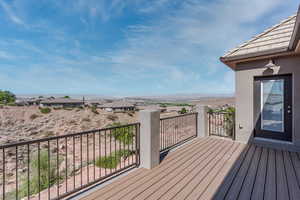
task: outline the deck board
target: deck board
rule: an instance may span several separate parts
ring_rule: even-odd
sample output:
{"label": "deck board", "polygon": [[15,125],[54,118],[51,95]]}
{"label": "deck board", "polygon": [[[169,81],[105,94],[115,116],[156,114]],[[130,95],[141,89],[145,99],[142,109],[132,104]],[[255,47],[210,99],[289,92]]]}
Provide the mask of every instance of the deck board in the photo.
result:
{"label": "deck board", "polygon": [[290,197],[288,189],[287,180],[284,163],[283,160],[283,155],[282,151],[276,150],[276,173],[277,173],[276,177],[277,195],[277,199],[282,199],[289,200],[290,198]]}
{"label": "deck board", "polygon": [[131,200],[155,200],[159,199],[168,200],[180,200],[184,199],[189,200],[198,199],[207,200],[212,199],[216,200],[227,199],[270,199],[274,200],[287,199],[295,200],[300,198],[300,161],[298,153],[270,149],[270,148],[261,147],[251,144],[242,144],[227,140],[208,137],[206,138],[195,139],[190,143],[183,146],[168,154],[163,160],[160,165],[150,170],[140,168],[82,198],[84,200],[114,200],[118,199]]}
{"label": "deck board", "polygon": [[[178,165],[172,167],[170,170],[166,171],[160,171],[156,177],[150,177],[146,180],[140,186],[140,182],[137,183],[135,188],[130,190],[130,186],[125,196],[124,194],[123,196],[124,199],[145,198],[150,194],[153,194],[157,189],[157,185],[159,185],[167,182],[168,181],[175,181],[173,180],[169,180],[170,178],[175,177],[179,175],[182,173],[186,175],[184,172],[188,171],[192,166],[196,166],[196,164],[200,164],[202,162],[213,153],[214,153],[214,145],[221,145],[221,143],[215,143],[212,145],[210,145],[205,148],[202,149],[194,152],[193,157],[192,159],[184,160],[183,160],[179,163],[177,163]],[[117,199],[115,197],[111,199]],[[138,190],[133,190],[136,189]]]}
{"label": "deck board", "polygon": [[90,196],[92,196],[91,200],[98,199],[101,195],[101,199],[107,199],[111,198],[112,195],[117,194],[124,194],[124,191],[128,190],[128,185],[132,184],[130,183],[135,183],[148,176],[151,175],[159,174],[160,173],[156,171],[160,169],[165,170],[176,163],[183,160],[184,159],[186,159],[186,155],[188,155],[192,154],[195,150],[195,148],[197,148],[200,146],[205,148],[206,145],[211,145],[215,143],[216,142],[211,140],[207,139],[202,141],[201,140],[194,143],[190,145],[189,144],[190,148],[182,148],[183,152],[179,151],[173,153],[176,155],[171,155],[164,160],[162,165],[160,165],[152,171],[144,169],[146,173],[143,173],[139,176],[129,179],[124,178],[124,179],[120,180],[120,182],[116,183],[115,182],[111,184],[107,187],[105,187],[98,192],[92,195]]}
{"label": "deck board", "polygon": [[184,180],[181,181],[178,185],[179,190],[178,190],[174,193],[171,191],[168,192],[169,196],[173,197],[169,199],[175,199],[173,198],[180,199],[185,199],[194,191],[194,187],[206,177],[210,170],[212,170],[214,166],[216,166],[218,162],[220,162],[221,158],[232,148],[232,144],[226,144],[226,146],[220,146],[220,150],[216,151],[216,154],[211,154],[207,160],[207,162],[204,162],[200,163],[198,167],[193,171],[186,176]]}
{"label": "deck board", "polygon": [[235,200],[237,199],[242,187],[244,181],[250,167],[250,165],[251,163],[256,150],[256,146],[252,145],[251,146],[249,152],[242,165],[240,169],[236,175],[234,181],[231,186],[225,197],[225,199],[230,200]]}
{"label": "deck board", "polygon": [[258,147],[257,147],[251,163],[250,162],[250,167],[243,183],[242,188],[238,197],[238,199],[243,200],[247,200],[251,199],[251,195],[255,180],[259,164],[262,151],[262,148]]}
{"label": "deck board", "polygon": [[276,168],[275,155],[275,151],[272,149],[269,150],[268,161],[267,172],[265,186],[265,190],[264,195],[265,193],[264,199],[267,200],[276,200]]}
{"label": "deck board", "polygon": [[268,149],[264,148],[263,148],[257,172],[252,193],[251,199],[254,200],[263,200],[264,198],[265,183],[267,171],[266,172],[267,168],[268,153]]}
{"label": "deck board", "polygon": [[214,165],[210,167],[212,168],[207,168],[207,171],[203,171],[204,176],[203,178],[198,180],[197,176],[196,178],[195,176],[194,183],[196,179],[195,187],[194,185],[192,191],[192,192],[189,193],[186,199],[189,200],[196,199],[200,198],[201,195],[206,189],[207,188],[202,186],[205,185],[209,185],[209,184],[216,176],[224,166],[227,161],[232,157],[234,153],[238,148],[239,145],[236,143],[234,144],[233,144],[229,150],[222,154],[221,154],[219,159],[216,164],[212,164]]}
{"label": "deck board", "polygon": [[289,152],[285,152],[287,151],[283,152],[283,156],[286,174],[287,178],[289,194],[290,194],[290,199],[292,200],[296,200],[300,198],[300,192],[298,183],[295,171],[291,161],[291,158]]}
{"label": "deck board", "polygon": [[[153,185],[140,193],[141,194],[137,196],[140,198],[155,199],[159,198],[185,177],[187,173],[191,171],[197,167],[204,159],[206,155],[206,157],[213,153],[215,149],[211,147],[207,149],[207,152],[203,152],[206,154],[203,154],[199,153],[199,155],[196,161],[192,162],[187,162],[183,163],[167,177],[166,176],[163,180],[159,180],[157,184]],[[217,145],[219,144],[214,144]]]}
{"label": "deck board", "polygon": [[241,153],[244,151],[245,145],[240,143],[238,148],[233,154],[230,158],[224,165],[218,174],[216,174],[216,177],[208,184],[203,186],[203,189],[205,186],[205,190],[201,195],[200,193],[199,199],[202,200],[213,199],[214,196],[218,190],[220,185],[225,181],[225,177],[227,176],[234,165],[239,160]]}

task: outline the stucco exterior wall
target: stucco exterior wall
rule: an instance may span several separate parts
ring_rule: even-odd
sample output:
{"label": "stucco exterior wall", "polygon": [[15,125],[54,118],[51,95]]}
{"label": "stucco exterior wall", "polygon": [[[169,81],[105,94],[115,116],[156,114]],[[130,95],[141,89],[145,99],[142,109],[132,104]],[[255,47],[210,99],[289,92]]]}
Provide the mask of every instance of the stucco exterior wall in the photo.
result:
{"label": "stucco exterior wall", "polygon": [[[273,67],[272,70],[268,69],[264,66],[270,61],[266,60],[253,61],[245,63],[241,63],[237,65],[236,72],[236,133],[236,138],[238,141],[246,143],[250,142],[254,142],[261,144],[282,148],[293,150],[300,150],[300,56],[274,58],[273,61],[279,67]],[[268,141],[262,141],[258,139],[253,136],[257,116],[254,112],[254,76],[278,75],[280,74],[292,74],[293,90],[293,125],[292,142]]]}

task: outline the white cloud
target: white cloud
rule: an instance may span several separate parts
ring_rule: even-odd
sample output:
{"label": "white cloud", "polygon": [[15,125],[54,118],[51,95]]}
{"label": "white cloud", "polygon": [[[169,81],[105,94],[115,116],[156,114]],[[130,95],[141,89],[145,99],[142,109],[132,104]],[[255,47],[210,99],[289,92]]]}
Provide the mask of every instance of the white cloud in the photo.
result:
{"label": "white cloud", "polygon": [[15,57],[15,56],[10,54],[10,53],[4,51],[0,51],[0,59],[14,59]]}
{"label": "white cloud", "polygon": [[[50,23],[45,19],[41,19],[35,24],[28,25],[28,27],[37,27],[37,32],[47,35],[44,43],[36,43],[19,39],[7,41],[0,40],[0,58],[11,59],[12,51],[4,51],[2,47],[13,49],[17,54],[25,56],[30,53],[35,64],[25,62],[29,70],[18,76],[24,78],[20,79],[19,92],[22,88],[21,80],[26,83],[25,87],[40,91],[51,86],[50,90],[56,91],[69,90],[82,92],[86,88],[103,92],[110,91],[117,93],[119,89],[128,87],[128,91],[138,91],[137,87],[144,87],[149,93],[148,89],[176,92],[205,92],[210,91],[221,92],[233,92],[233,73],[219,62],[218,57],[222,55],[224,51],[229,49],[261,31],[262,27],[257,25],[258,20],[267,19],[263,16],[277,16],[273,10],[293,0],[267,0],[263,1],[259,0],[248,1],[244,0],[221,0],[204,2],[199,0],[152,0],[67,0],[65,1],[55,1],[59,12],[71,16],[78,16],[73,20],[78,20],[86,29],[81,34],[82,39],[76,33],[68,31],[69,26],[61,27],[54,23]],[[141,24],[130,25],[124,32],[126,39],[111,46],[109,53],[100,47],[92,49],[86,48],[87,44],[93,40],[98,42],[101,32],[93,32],[95,27],[89,27],[94,21],[107,22],[116,17],[121,17],[128,9],[143,18]],[[9,5],[0,0],[0,5],[4,8],[7,15],[14,23],[23,24],[25,20],[18,16],[27,16],[22,11],[20,15],[15,9],[18,4],[20,10],[27,10],[18,3]],[[270,26],[278,22],[278,16],[270,20]],[[14,77],[6,77],[5,80],[13,81]],[[89,38],[91,31],[95,38]],[[43,83],[35,86],[36,81]],[[50,4],[51,0],[43,0]]]}
{"label": "white cloud", "polygon": [[145,13],[150,13],[167,7],[167,5],[171,3],[171,2],[176,4],[177,0],[155,0],[153,1],[147,1],[143,3],[143,7],[142,5],[139,9],[140,12]]}
{"label": "white cloud", "polygon": [[[126,33],[128,37],[126,41],[118,47],[119,49],[110,53],[112,63],[117,74],[132,74],[132,77],[138,79],[146,74],[156,80],[159,76],[166,87],[177,85],[178,89],[183,84],[192,89],[198,90],[199,88],[191,85],[205,83],[208,87],[200,87],[206,90],[217,90],[229,92],[233,90],[234,78],[227,68],[223,67],[218,58],[227,50],[239,44],[262,30],[258,29],[257,22],[266,16],[272,15],[272,11],[277,8],[286,3],[286,1],[278,0],[268,0],[264,1],[258,0],[249,1],[245,0],[222,0],[205,4],[201,1],[195,0],[188,0],[177,5],[177,8],[160,16],[159,19],[155,19],[140,25],[129,26]],[[211,77],[224,73],[225,79],[219,78],[221,82]],[[279,21],[271,21],[272,25]],[[201,75],[201,79],[193,74]],[[160,1],[165,4],[168,1]]]}
{"label": "white cloud", "polygon": [[5,2],[4,0],[0,0],[0,5],[3,9],[7,15],[10,20],[15,23],[19,25],[24,25],[25,27],[25,24],[22,19],[18,16],[16,14],[11,6],[6,3]]}

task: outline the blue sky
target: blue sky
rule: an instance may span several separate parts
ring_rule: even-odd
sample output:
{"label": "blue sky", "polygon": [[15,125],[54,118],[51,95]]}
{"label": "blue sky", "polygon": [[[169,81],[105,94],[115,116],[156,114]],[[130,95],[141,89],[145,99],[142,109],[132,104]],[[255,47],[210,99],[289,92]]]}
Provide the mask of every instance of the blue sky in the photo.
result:
{"label": "blue sky", "polygon": [[121,96],[150,95],[185,93],[230,94],[234,92],[234,73],[219,61],[219,57],[227,51],[296,12],[299,2],[295,0],[217,0],[213,1],[205,0],[38,0],[0,0],[0,89],[6,89],[18,94],[95,94]]}

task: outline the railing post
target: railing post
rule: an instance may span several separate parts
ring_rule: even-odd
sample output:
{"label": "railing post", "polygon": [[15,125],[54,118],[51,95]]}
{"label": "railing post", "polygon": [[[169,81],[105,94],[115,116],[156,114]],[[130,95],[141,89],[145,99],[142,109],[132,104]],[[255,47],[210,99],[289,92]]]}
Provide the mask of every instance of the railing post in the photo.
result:
{"label": "railing post", "polygon": [[160,160],[160,111],[156,110],[143,110],[139,112],[139,118],[141,126],[140,127],[140,163],[141,167],[149,169],[153,168],[159,164]]}
{"label": "railing post", "polygon": [[198,113],[197,122],[197,137],[204,137],[209,135],[208,132],[208,113],[208,106],[200,105],[196,105],[196,112]]}

